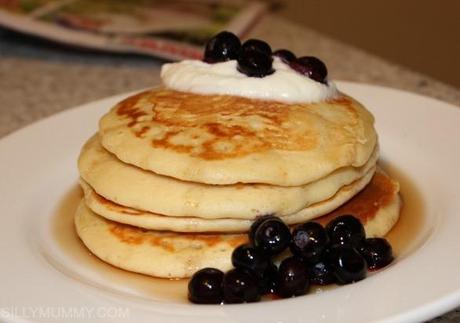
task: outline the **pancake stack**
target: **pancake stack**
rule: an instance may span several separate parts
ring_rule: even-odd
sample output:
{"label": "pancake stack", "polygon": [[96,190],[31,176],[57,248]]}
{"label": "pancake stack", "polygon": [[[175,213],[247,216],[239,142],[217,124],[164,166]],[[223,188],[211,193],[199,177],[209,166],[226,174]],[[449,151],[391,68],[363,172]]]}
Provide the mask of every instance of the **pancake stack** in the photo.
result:
{"label": "pancake stack", "polygon": [[291,104],[225,95],[202,95],[159,88],[129,97],[112,108],[100,121],[98,133],[89,139],[82,149],[78,163],[84,196],[75,216],[76,230],[82,241],[96,256],[117,267],[158,277],[177,278],[189,277],[197,270],[206,267],[215,267],[224,271],[231,268],[231,253],[235,247],[247,241],[247,233],[252,223],[260,216],[274,214],[291,226],[314,218],[321,222],[334,216],[351,212],[362,219],[368,237],[385,235],[398,220],[400,204],[398,184],[378,169],[378,142],[372,115],[358,102],[344,94],[325,102],[306,104]]}

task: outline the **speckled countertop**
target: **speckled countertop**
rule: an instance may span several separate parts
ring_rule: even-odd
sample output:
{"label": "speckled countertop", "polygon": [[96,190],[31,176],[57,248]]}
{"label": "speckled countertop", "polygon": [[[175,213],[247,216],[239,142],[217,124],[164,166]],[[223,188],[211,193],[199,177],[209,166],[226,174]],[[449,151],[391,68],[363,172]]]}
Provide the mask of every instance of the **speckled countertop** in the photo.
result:
{"label": "speckled countertop", "polygon": [[[0,137],[44,117],[80,104],[109,96],[158,84],[161,61],[146,57],[107,54],[73,50],[0,30]],[[394,64],[303,27],[298,26],[274,15],[267,15],[256,27],[250,36],[265,39],[275,48],[290,48],[295,52],[321,57],[326,63],[333,79],[353,81],[386,86],[409,91],[437,98],[460,106],[460,90],[423,75]],[[433,320],[433,322],[460,322],[460,308]]]}

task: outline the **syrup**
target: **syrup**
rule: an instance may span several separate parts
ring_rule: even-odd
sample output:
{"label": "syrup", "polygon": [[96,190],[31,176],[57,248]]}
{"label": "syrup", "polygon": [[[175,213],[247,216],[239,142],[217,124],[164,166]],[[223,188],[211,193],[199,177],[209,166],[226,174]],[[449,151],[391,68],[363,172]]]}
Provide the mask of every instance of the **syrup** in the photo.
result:
{"label": "syrup", "polygon": [[90,252],[84,245],[77,235],[74,226],[74,214],[83,195],[79,186],[75,185],[64,197],[58,206],[52,224],[53,239],[66,254],[71,255],[74,260],[79,263],[85,264],[93,270],[101,273],[103,277],[110,279],[111,283],[127,287],[134,290],[148,298],[165,301],[187,302],[187,279],[179,279],[175,280],[156,278],[149,276],[122,270],[102,261]]}
{"label": "syrup", "polygon": [[391,244],[395,258],[403,257],[412,252],[420,241],[422,229],[426,220],[424,212],[423,199],[422,201],[421,194],[417,188],[404,173],[398,170],[395,166],[379,161],[381,166],[390,177],[396,179],[400,185],[400,193],[402,200],[402,207],[399,219],[397,223],[385,237]]}
{"label": "syrup", "polygon": [[[146,298],[154,300],[179,302],[183,303],[187,302],[187,279],[172,280],[157,278],[130,272],[117,268],[100,260],[87,249],[76,234],[73,221],[75,211],[82,197],[80,186],[75,185],[64,197],[59,204],[52,222],[52,230],[55,242],[66,254],[71,255],[76,262],[84,264],[108,279],[114,284],[132,289]],[[389,175],[399,181],[403,203],[399,221],[386,237],[392,245],[396,261],[411,252],[415,246],[415,242],[419,240],[424,221],[423,204],[418,191],[408,178],[395,167],[385,164],[382,166]],[[335,286],[313,286],[309,293],[321,293]],[[264,299],[274,299],[270,295]]]}

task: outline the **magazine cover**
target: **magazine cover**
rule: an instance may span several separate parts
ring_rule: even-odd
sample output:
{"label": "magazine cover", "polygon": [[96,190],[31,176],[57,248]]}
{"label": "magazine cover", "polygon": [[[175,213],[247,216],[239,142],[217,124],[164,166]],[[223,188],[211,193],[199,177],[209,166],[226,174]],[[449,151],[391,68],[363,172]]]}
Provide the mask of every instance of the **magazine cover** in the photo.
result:
{"label": "magazine cover", "polygon": [[109,51],[139,53],[151,55],[172,60],[191,58],[201,58],[203,46],[210,37],[222,29],[229,30],[241,37],[245,35],[267,9],[266,4],[257,1],[177,0],[100,0],[96,1],[88,0],[0,0],[0,25],[13,30],[41,37],[69,45]]}

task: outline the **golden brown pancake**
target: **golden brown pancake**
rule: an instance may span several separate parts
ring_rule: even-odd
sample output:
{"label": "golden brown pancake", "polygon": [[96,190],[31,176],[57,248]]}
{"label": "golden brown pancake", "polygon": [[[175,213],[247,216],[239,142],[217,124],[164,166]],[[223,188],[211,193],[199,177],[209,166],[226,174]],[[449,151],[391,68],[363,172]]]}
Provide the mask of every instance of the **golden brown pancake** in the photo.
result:
{"label": "golden brown pancake", "polygon": [[182,180],[210,184],[263,183],[284,186],[303,185],[319,179],[342,167],[359,167],[365,164],[373,152],[377,141],[373,117],[363,106],[350,97],[343,95],[334,100],[308,104],[289,104],[273,101],[265,101],[225,95],[201,95],[165,89],[158,89],[141,93],[122,101],[101,119],[99,129],[103,146],[122,161],[159,174],[173,177]]}
{"label": "golden brown pancake", "polygon": [[189,277],[198,270],[205,267],[213,267],[228,270],[232,267],[231,260],[231,254],[235,247],[247,241],[247,235],[241,234],[210,234],[178,233],[162,231],[147,230],[107,220],[97,215],[88,208],[82,200],[76,212],[75,219],[75,225],[78,235],[89,250],[99,258],[112,265],[126,270],[158,277],[169,278],[180,278]]}
{"label": "golden brown pancake", "polygon": [[350,200],[330,213],[315,220],[324,225],[340,215],[349,214],[353,215],[358,218],[365,227],[367,237],[380,237],[385,236],[396,223],[399,218],[401,206],[401,199],[399,195],[399,183],[381,171],[377,171],[368,186]]}
{"label": "golden brown pancake", "polygon": [[[276,214],[280,216],[296,213],[315,203],[326,200],[334,196],[343,186],[348,185],[365,176],[370,169],[375,168],[378,157],[378,148],[377,146],[368,161],[362,167],[343,167],[314,182],[305,185],[285,187],[263,184],[212,185],[181,181],[173,178],[156,174],[122,162],[102,147],[99,136],[95,135],[86,142],[81,151],[78,162],[80,175],[99,195],[118,204],[136,209],[173,217],[190,217],[210,219],[239,219],[252,220],[257,216],[268,214]],[[321,215],[325,212],[314,215]]]}
{"label": "golden brown pancake", "polygon": [[[166,230],[178,232],[243,232],[248,231],[254,219],[228,218],[223,217],[214,219],[209,219],[191,216],[173,217],[132,208],[115,203],[99,195],[83,180],[79,181],[85,193],[85,203],[95,213],[107,219],[114,221],[147,229],[158,230]],[[333,210],[347,201],[360,191],[370,182],[375,171],[375,167],[373,167],[363,176],[357,180],[347,185],[342,186],[332,197],[317,203],[315,203],[297,212],[285,216],[275,213],[265,213],[268,214],[277,214],[288,225],[299,223],[321,216]]]}
{"label": "golden brown pancake", "polygon": [[[231,268],[231,253],[235,247],[247,241],[247,234],[221,234],[217,233],[203,234],[193,234],[148,230],[122,224],[105,219],[97,215],[87,208],[82,201],[76,215],[75,220],[77,232],[85,245],[97,256],[103,260],[117,267],[132,271],[159,277],[189,277],[197,270],[204,267],[215,267],[225,271]],[[384,173],[378,171],[366,188],[345,204],[330,214],[318,219],[320,223],[324,224],[340,214],[352,214],[363,221],[367,236],[384,236],[396,222],[399,216],[400,200],[398,192],[400,186]]]}

